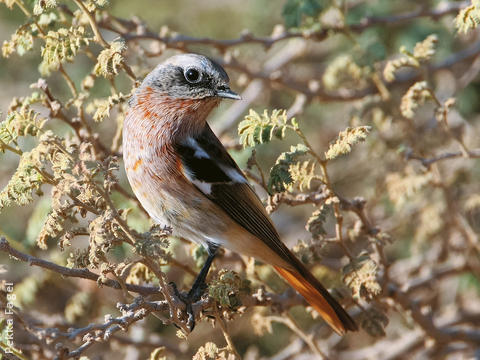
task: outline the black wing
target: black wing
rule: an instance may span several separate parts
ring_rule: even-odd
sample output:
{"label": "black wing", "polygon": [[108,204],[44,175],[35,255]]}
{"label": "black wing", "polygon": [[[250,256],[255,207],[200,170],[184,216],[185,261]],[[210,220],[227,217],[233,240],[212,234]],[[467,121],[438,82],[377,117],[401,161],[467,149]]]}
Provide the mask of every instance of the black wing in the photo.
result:
{"label": "black wing", "polygon": [[263,241],[286,261],[292,261],[291,253],[281,240],[273,224],[265,210],[262,203],[249,184],[242,172],[207,124],[201,134],[194,138],[189,138],[176,146],[176,150],[181,158],[185,176],[209,199],[219,206],[236,222]]}

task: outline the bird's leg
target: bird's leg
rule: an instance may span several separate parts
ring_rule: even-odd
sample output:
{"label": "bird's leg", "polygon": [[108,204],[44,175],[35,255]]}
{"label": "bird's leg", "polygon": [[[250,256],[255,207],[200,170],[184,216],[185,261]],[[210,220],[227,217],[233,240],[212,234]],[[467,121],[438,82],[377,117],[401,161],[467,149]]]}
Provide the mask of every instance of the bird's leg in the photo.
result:
{"label": "bird's leg", "polygon": [[209,245],[207,249],[208,257],[203,266],[200,272],[197,276],[187,296],[192,299],[192,303],[198,301],[206,290],[207,286],[205,281],[212,263],[216,255],[218,247]]}
{"label": "bird's leg", "polygon": [[192,331],[195,326],[195,318],[192,305],[200,299],[207,288],[206,282],[205,281],[212,263],[215,257],[217,252],[218,246],[210,245],[210,243],[207,249],[208,257],[203,266],[201,270],[197,276],[190,290],[186,295],[179,293],[174,283],[171,284],[178,298],[184,302],[186,306],[186,313],[188,314],[187,327]]}

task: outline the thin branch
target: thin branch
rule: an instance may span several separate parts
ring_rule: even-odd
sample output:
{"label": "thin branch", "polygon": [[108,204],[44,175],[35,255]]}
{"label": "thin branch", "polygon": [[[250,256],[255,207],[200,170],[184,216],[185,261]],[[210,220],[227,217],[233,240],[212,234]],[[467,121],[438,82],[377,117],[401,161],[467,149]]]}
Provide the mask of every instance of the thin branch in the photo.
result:
{"label": "thin branch", "polygon": [[[21,252],[11,247],[8,241],[4,237],[0,237],[0,251],[10,255],[18,260],[28,263],[31,266],[36,266],[50,270],[64,276],[69,277],[80,278],[93,281],[97,281],[100,276],[86,269],[77,269],[64,267],[56,264]],[[277,307],[288,308],[302,304],[306,304],[305,300],[299,294],[293,295],[288,291],[282,294],[277,294],[265,292],[258,292],[248,296],[242,297],[242,303],[247,306],[268,306],[273,305]],[[144,286],[129,284],[125,284],[128,291],[131,291],[145,296],[149,295],[162,294],[162,290],[158,287],[150,286]],[[116,280],[108,279],[101,284],[121,291],[121,286]],[[158,272],[159,271],[155,266],[152,267]],[[159,272],[156,277],[161,276]]]}
{"label": "thin branch", "polygon": [[139,295],[132,304],[124,305],[119,303],[117,306],[121,311],[123,315],[120,317],[107,317],[105,323],[101,324],[91,324],[83,328],[72,329],[65,333],[59,332],[55,332],[56,329],[45,329],[46,336],[54,340],[61,338],[65,338],[71,340],[81,337],[84,343],[74,350],[68,352],[65,358],[76,358],[95,343],[109,340],[112,335],[120,330],[127,331],[130,325],[144,318],[153,311],[165,311],[169,305],[165,302],[160,301],[154,302],[150,301],[146,301]]}
{"label": "thin branch", "polygon": [[99,30],[94,17],[88,10],[81,0],[74,0],[75,4],[80,8],[87,18],[90,24],[90,26],[95,36],[96,41],[105,48],[109,48],[110,46],[106,40],[104,39]]}
{"label": "thin branch", "polygon": [[[374,26],[387,25],[391,26],[398,25],[423,17],[431,18],[436,20],[444,16],[457,12],[468,5],[468,1],[444,3],[434,9],[430,9],[422,6],[417,10],[398,15],[379,17],[368,17],[363,19],[357,24],[350,25],[346,28],[342,27],[327,27],[317,31],[307,31],[303,32],[293,31],[285,31],[281,33],[265,37],[261,37],[248,33],[243,33],[239,38],[227,40],[221,40],[206,38],[198,38],[184,35],[162,36],[147,29],[137,34],[126,33],[112,27],[108,18],[104,19],[100,24],[101,27],[116,32],[128,41],[133,40],[156,40],[166,45],[171,48],[185,49],[186,46],[193,45],[210,45],[223,51],[230,47],[248,44],[256,43],[268,48],[278,42],[296,38],[319,41],[323,39],[333,32],[343,32],[347,30],[359,33],[364,31]],[[137,21],[114,18],[117,21],[130,30],[138,29],[141,24]]]}
{"label": "thin branch", "polygon": [[[97,281],[100,276],[86,269],[77,269],[64,267],[56,264],[21,252],[11,247],[8,241],[4,237],[0,237],[0,251],[8,254],[21,261],[26,262],[31,266],[36,266],[41,267],[68,277],[80,278]],[[162,293],[158,287],[148,286],[142,286],[130,284],[126,284],[127,290],[144,295],[158,294]],[[115,280],[108,279],[101,284],[118,290],[119,290],[123,287]]]}
{"label": "thin branch", "polygon": [[215,307],[215,315],[216,321],[219,325],[221,329],[223,335],[227,344],[228,349],[235,355],[237,359],[241,359],[241,357],[237,350],[231,337],[227,330],[226,325],[223,318],[222,317],[219,312],[218,307]]}
{"label": "thin branch", "polygon": [[307,193],[293,194],[284,192],[282,193],[277,193],[269,197],[268,200],[267,212],[270,213],[276,211],[281,204],[286,204],[290,206],[298,206],[308,204],[312,204],[318,206],[323,204],[331,195],[323,189],[318,191]]}
{"label": "thin branch", "polygon": [[402,291],[395,285],[392,282],[389,287],[390,296],[406,311],[410,312],[413,319],[423,330],[427,334],[434,339],[440,345],[447,342],[451,342],[452,340],[476,343],[480,343],[480,331],[476,330],[460,329],[449,327],[445,327],[441,328],[436,326],[431,315],[425,315],[421,310],[417,302],[410,300],[406,293]]}
{"label": "thin branch", "polygon": [[314,340],[313,336],[307,334],[303,331],[289,314],[286,314],[286,316],[270,316],[269,319],[276,322],[284,324],[300,337],[309,347],[314,354],[319,358],[328,360],[328,357],[323,353]]}
{"label": "thin branch", "polygon": [[[425,158],[418,155],[413,154],[412,151],[408,151],[405,155],[406,160],[412,159],[420,161],[427,169],[433,164],[437,162],[456,158],[465,157],[464,151],[452,152],[448,152],[440,154],[430,158]],[[473,159],[480,158],[480,149],[474,149],[467,152],[467,157]]]}
{"label": "thin branch", "polygon": [[[96,41],[102,46],[107,49],[110,48],[110,45],[103,37],[96,22],[94,15],[91,14],[81,0],[73,0],[86,16],[90,24],[90,26],[95,36]],[[130,66],[126,62],[122,60],[121,64],[123,68],[129,77],[136,83],[136,76]]]}
{"label": "thin branch", "polygon": [[[145,25],[135,20],[127,20],[114,18],[117,22],[122,24],[122,29],[117,29],[111,25],[112,18],[108,17],[102,20],[99,25],[108,30],[118,33],[127,41],[148,40],[154,40],[164,44],[167,48],[176,49],[184,52],[189,51],[188,46],[201,44],[213,46],[223,52],[230,47],[252,43],[258,43],[268,48],[275,43],[294,38],[312,41],[321,41],[331,34],[337,32],[342,33],[349,32],[360,33],[374,26],[383,25],[397,25],[423,17],[438,19],[446,15],[454,13],[467,6],[468,2],[461,2],[443,3],[434,9],[422,6],[417,10],[403,14],[390,16],[366,18],[359,23],[343,27],[324,28],[314,32],[291,32],[287,31],[267,37],[257,37],[248,33],[244,34],[237,39],[221,40],[206,38],[197,38],[183,35],[161,36],[147,29]],[[323,102],[350,101],[360,99],[368,95],[378,94],[381,90],[376,86],[358,91],[351,91],[344,89],[337,93],[326,92],[321,86],[315,87],[280,76],[272,76],[273,71],[264,68],[259,72],[254,72],[230,56],[228,61],[219,61],[225,66],[246,74],[249,78],[269,82],[305,95],[309,99],[315,98]],[[470,48],[454,54],[441,63],[427,67],[429,73],[451,67],[455,64],[474,57],[480,53],[480,42]],[[414,71],[403,76],[399,76],[383,90],[387,91],[396,85],[414,82],[422,75],[418,72]],[[236,118],[237,108],[243,108],[243,102],[232,105],[232,116],[223,115],[229,119]],[[257,96],[245,97],[248,103]],[[140,33],[134,34],[127,32],[142,29]],[[220,134],[228,127],[222,124]],[[162,55],[163,49],[157,54],[149,54],[153,56]],[[261,90],[263,86],[256,83],[255,87]]]}

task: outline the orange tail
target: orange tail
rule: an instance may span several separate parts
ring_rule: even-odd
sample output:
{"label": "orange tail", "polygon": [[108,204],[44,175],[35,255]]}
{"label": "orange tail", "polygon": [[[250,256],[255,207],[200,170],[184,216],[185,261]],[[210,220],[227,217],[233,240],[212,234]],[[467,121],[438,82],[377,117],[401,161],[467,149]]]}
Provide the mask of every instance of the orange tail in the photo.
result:
{"label": "orange tail", "polygon": [[290,270],[276,266],[274,266],[277,271],[283,278],[287,280],[289,284],[299,292],[307,301],[338,334],[342,335],[347,331],[357,331],[358,327],[354,321],[342,307],[310,272],[299,262],[296,264],[299,270]]}

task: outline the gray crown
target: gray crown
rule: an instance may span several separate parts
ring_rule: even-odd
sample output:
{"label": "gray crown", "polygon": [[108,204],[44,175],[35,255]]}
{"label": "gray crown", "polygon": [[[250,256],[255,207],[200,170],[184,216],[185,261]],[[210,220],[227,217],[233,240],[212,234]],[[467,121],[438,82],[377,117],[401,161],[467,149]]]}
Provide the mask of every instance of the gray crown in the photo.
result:
{"label": "gray crown", "polygon": [[[238,95],[229,89],[229,77],[223,68],[218,64],[212,60],[204,56],[196,54],[181,54],[169,58],[165,61],[157,66],[144,80],[141,87],[149,86],[155,88],[160,91],[173,98],[188,99],[201,99],[215,96],[234,99],[241,99]],[[195,81],[189,81],[187,73],[188,71],[195,76],[197,71],[199,78]]]}

